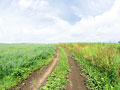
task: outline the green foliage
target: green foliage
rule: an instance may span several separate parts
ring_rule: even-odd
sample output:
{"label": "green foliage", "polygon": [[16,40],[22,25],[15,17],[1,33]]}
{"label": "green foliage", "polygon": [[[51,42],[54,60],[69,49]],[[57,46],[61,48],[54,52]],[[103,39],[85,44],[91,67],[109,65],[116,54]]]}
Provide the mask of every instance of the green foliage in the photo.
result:
{"label": "green foliage", "polygon": [[65,87],[64,86],[67,81],[67,75],[70,70],[68,63],[67,57],[65,51],[60,47],[59,46],[60,52],[59,60],[58,64],[52,73],[48,78],[48,80],[45,86],[39,89],[42,90],[65,90]]}
{"label": "green foliage", "polygon": [[54,45],[50,45],[34,44],[0,44],[1,45],[0,48],[0,90],[10,89],[10,88],[14,86],[18,83],[22,81],[22,80],[27,78],[31,72],[38,69],[38,68],[42,68],[44,66],[49,64],[53,58],[54,53],[55,55],[56,46]]}
{"label": "green foliage", "polygon": [[120,69],[120,53],[119,44],[111,44],[95,43],[70,43],[66,44],[60,44],[64,47],[68,49],[72,56],[74,56],[75,60],[83,67],[83,70],[87,75],[88,73],[89,77],[86,84],[89,89],[96,90],[119,90],[120,80],[120,75],[119,77]]}

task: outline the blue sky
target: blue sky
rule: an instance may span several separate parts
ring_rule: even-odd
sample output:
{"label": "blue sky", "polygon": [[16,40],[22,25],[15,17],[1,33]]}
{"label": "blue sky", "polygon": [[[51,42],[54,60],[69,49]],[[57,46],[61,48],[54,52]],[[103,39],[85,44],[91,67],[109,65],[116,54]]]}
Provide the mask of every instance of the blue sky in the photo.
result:
{"label": "blue sky", "polygon": [[0,43],[25,43],[23,42],[30,43],[46,43],[67,42],[107,42],[111,41],[112,42],[116,42],[120,40],[120,17],[119,19],[120,13],[120,0],[0,0]]}

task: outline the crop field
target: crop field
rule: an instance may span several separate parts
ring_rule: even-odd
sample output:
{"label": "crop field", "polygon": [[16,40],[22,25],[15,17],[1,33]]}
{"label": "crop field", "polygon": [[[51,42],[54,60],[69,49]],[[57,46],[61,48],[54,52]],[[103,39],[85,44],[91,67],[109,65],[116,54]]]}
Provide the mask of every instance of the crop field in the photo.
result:
{"label": "crop field", "polygon": [[13,45],[5,44],[0,44],[0,90],[9,89],[13,86],[16,85],[24,79],[26,79],[29,74],[34,71],[38,69],[38,68],[42,68],[43,66],[48,65],[51,61],[53,57],[53,56],[55,53],[56,48],[55,45],[50,45],[34,44],[11,44]]}
{"label": "crop field", "polygon": [[59,44],[0,44],[0,90],[120,90],[120,44],[104,43],[63,43]]}

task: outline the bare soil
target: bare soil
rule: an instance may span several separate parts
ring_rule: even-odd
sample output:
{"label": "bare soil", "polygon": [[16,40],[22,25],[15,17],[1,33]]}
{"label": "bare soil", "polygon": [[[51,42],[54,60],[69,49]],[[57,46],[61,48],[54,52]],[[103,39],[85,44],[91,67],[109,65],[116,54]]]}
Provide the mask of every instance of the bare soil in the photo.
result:
{"label": "bare soil", "polygon": [[11,90],[17,90],[15,89],[20,90],[35,90],[39,88],[40,86],[44,86],[46,82],[48,77],[52,72],[56,66],[58,62],[59,58],[59,53],[60,55],[59,49],[57,48],[55,56],[52,62],[47,66],[46,66],[42,69],[36,70],[35,72],[31,73],[31,75],[25,80],[21,83],[20,83]]}
{"label": "bare soil", "polygon": [[66,90],[88,90],[85,85],[85,81],[88,79],[84,76],[82,76],[83,73],[78,65],[78,63],[74,61],[74,60],[70,55],[66,49],[64,49],[66,53],[68,58],[68,62],[71,69],[71,71],[68,76],[68,78],[70,81],[70,83],[67,83],[66,86]]}

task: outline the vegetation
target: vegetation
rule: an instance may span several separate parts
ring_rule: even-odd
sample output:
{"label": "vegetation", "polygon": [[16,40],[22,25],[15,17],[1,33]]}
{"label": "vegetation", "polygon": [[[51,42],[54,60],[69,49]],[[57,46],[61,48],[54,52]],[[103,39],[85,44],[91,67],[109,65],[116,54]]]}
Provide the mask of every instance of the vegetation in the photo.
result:
{"label": "vegetation", "polygon": [[52,73],[48,78],[48,80],[46,84],[43,88],[40,88],[40,90],[65,90],[65,86],[64,88],[66,81],[67,83],[67,75],[70,70],[68,63],[67,57],[65,52],[60,46],[59,48],[60,52],[59,61],[57,66]]}
{"label": "vegetation", "polygon": [[[86,83],[86,85],[89,89],[94,90],[120,90],[120,44],[116,44],[94,43],[68,43],[64,44],[59,44],[63,47],[58,46],[60,53],[59,60],[57,65],[52,73],[48,78],[48,80],[45,86],[38,89],[43,90],[65,90],[65,85],[68,80],[67,79],[67,75],[69,71],[70,73],[70,68],[68,62],[66,54],[62,47],[66,48],[69,52],[79,64],[83,68],[83,72],[84,72],[88,75],[88,79]],[[0,90],[4,90],[9,89],[16,85],[20,82],[28,77],[30,73],[40,68],[40,69],[49,64],[53,59],[56,49],[56,45],[52,45],[34,44],[0,44]]]}
{"label": "vegetation", "polygon": [[75,60],[83,67],[83,71],[87,74],[88,74],[89,77],[86,83],[86,84],[89,89],[96,90],[120,90],[120,45],[118,44],[112,44],[96,43],[70,43],[66,44],[62,44],[60,45],[68,49],[71,55],[74,56]]}
{"label": "vegetation", "polygon": [[9,89],[28,77],[31,72],[37,70],[38,68],[42,68],[44,66],[49,64],[53,58],[54,53],[55,55],[56,46],[54,45],[50,45],[34,44],[0,44],[0,90],[2,90]]}

